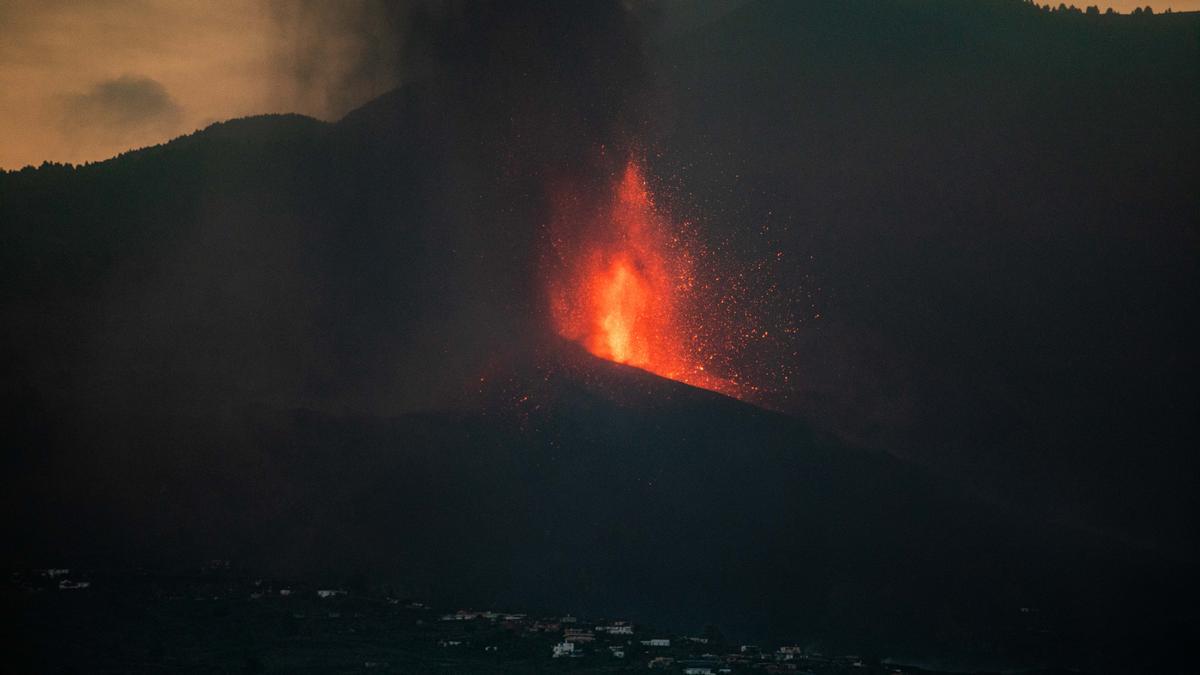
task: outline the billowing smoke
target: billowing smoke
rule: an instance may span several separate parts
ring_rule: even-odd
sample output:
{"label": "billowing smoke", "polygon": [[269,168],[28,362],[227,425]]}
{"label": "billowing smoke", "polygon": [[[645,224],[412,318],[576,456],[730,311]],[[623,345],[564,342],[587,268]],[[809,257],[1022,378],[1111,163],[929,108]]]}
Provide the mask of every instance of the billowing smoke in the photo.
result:
{"label": "billowing smoke", "polygon": [[300,110],[313,111],[328,119],[340,117],[354,107],[384,93],[398,85],[406,75],[404,56],[413,4],[391,0],[360,0],[334,3],[317,0],[269,0],[268,7],[276,28],[277,46],[273,55],[278,76],[273,79],[276,96],[300,106]]}
{"label": "billowing smoke", "polygon": [[[400,33],[389,40],[368,37],[369,44],[388,43],[400,52],[380,59],[400,64],[402,85],[397,93],[345,123],[349,128],[361,124],[374,145],[380,175],[395,175],[396,189],[370,187],[376,194],[415,191],[415,200],[393,203],[374,214],[382,241],[369,233],[351,245],[377,248],[400,231],[409,230],[425,253],[419,264],[429,266],[416,278],[423,290],[397,339],[371,353],[371,359],[385,358],[398,345],[409,345],[397,358],[403,379],[421,384],[397,394],[395,376],[378,383],[388,402],[398,395],[406,407],[440,399],[503,363],[523,358],[545,328],[544,288],[536,264],[543,248],[551,187],[566,182],[584,184],[599,199],[635,141],[645,99],[646,70],[640,19],[620,3],[542,3],[522,2],[378,4],[373,11]],[[381,297],[409,298],[410,288],[374,288]],[[358,73],[377,72],[365,61]],[[414,201],[422,215],[411,219]],[[345,89],[363,86],[351,78]]]}
{"label": "billowing smoke", "polygon": [[623,134],[645,118],[637,114],[647,73],[643,41],[644,24],[651,12],[643,8],[640,15],[623,2],[541,3],[520,0],[481,2],[427,2],[396,0],[362,0],[346,4],[313,1],[271,3],[282,45],[276,57],[282,86],[299,89],[303,98],[316,99],[333,116],[402,84],[428,86],[441,101],[461,105],[459,120],[470,118],[475,134],[487,136],[488,145],[503,143],[510,162],[533,161],[528,165],[509,164],[512,169],[544,171],[547,156],[559,157],[555,164],[577,165],[580,157],[595,157],[595,147],[629,139]]}

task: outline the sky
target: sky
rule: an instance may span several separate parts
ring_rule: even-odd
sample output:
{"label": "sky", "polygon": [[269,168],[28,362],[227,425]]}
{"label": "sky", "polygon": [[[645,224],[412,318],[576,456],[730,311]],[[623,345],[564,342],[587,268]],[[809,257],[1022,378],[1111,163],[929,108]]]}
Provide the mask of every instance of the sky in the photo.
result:
{"label": "sky", "polygon": [[10,169],[47,160],[78,162],[104,159],[127,149],[158,143],[221,120],[267,112],[295,112],[333,120],[356,105],[395,86],[392,69],[378,79],[356,78],[354,91],[345,91],[346,73],[358,67],[371,25],[365,19],[372,1],[340,3],[332,13],[332,4],[283,0],[105,0],[86,2],[63,0],[0,0],[0,168]]}
{"label": "sky", "polygon": [[[0,0],[0,168],[13,169],[47,160],[78,163],[105,159],[125,150],[158,143],[226,119],[269,112],[296,112],[324,119],[336,119],[349,110],[397,85],[397,65],[381,55],[399,53],[387,40],[400,33],[380,24],[380,7],[386,0],[142,0]],[[1109,4],[1120,12],[1148,4],[1156,9],[1200,10],[1200,0],[1112,0]]]}
{"label": "sky", "polygon": [[[1068,6],[1073,4],[1079,7],[1083,7],[1091,5],[1098,5],[1102,10],[1110,6],[1116,11],[1127,13],[1138,7],[1152,7],[1157,13],[1169,9],[1176,11],[1200,11],[1200,0],[1111,0],[1107,2],[1092,0],[1080,2],[1067,2]],[[1041,0],[1038,4],[1047,4],[1046,0]],[[1059,2],[1049,3],[1057,7]]]}

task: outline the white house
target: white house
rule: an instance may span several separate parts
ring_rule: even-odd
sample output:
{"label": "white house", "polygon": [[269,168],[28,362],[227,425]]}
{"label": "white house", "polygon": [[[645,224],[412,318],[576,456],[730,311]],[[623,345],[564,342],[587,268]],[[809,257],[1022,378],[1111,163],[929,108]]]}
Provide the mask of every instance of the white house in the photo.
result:
{"label": "white house", "polygon": [[654,639],[644,640],[640,643],[645,646],[654,647],[670,647],[671,643],[669,639],[661,638],[652,638]]}

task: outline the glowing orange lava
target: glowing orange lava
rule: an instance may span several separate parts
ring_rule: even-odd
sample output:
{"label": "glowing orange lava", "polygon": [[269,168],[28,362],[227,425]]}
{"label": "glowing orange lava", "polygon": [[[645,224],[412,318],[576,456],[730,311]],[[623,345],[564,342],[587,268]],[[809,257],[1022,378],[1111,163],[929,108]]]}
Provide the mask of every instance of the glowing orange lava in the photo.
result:
{"label": "glowing orange lava", "polygon": [[570,212],[576,201],[561,205],[558,220],[571,222],[553,229],[556,266],[550,285],[551,312],[555,329],[561,336],[577,342],[598,357],[640,368],[658,375],[734,396],[740,394],[734,380],[708,371],[715,359],[696,323],[712,308],[702,307],[696,290],[695,261],[684,234],[658,212],[638,163],[630,161],[614,187],[610,198],[588,213]]}

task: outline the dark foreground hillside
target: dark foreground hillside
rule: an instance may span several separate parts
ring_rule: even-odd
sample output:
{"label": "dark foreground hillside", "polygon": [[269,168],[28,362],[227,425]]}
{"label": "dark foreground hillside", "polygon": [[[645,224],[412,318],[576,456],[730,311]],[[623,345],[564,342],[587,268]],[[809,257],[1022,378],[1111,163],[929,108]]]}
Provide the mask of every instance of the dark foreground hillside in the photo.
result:
{"label": "dark foreground hillside", "polygon": [[[84,418],[50,455],[72,459],[42,465],[55,482],[38,487],[46,506],[23,500],[12,555],[96,565],[138,560],[169,569],[186,569],[205,559],[230,559],[254,573],[309,581],[359,579],[451,606],[520,606],[534,611],[622,617],[695,632],[714,624],[735,639],[809,640],[839,652],[945,659],[978,667],[1049,664],[1096,669],[1143,656],[1148,644],[1163,659],[1195,626],[1175,600],[1194,597],[1194,584],[1174,565],[1096,538],[999,512],[942,486],[903,461],[824,440],[793,419],[562,349],[552,370],[507,374],[482,394],[491,403],[480,413],[428,414],[386,418],[256,409],[216,418]],[[59,454],[84,444],[94,449],[89,457]]]}
{"label": "dark foreground hillside", "polygon": [[[174,575],[139,571],[40,570],[14,575],[1,592],[23,622],[17,629],[18,645],[5,656],[5,666],[25,672],[129,672],[446,673],[632,673],[654,668],[671,672],[688,668],[726,673],[801,671],[816,675],[944,672],[931,665],[859,654],[835,654],[814,643],[768,642],[746,644],[733,641],[711,626],[695,636],[618,618],[528,614],[507,608],[446,610],[400,596],[391,588],[311,587],[273,578],[251,577],[219,560]],[[1072,672],[1055,668],[1025,671],[1041,675]]]}

